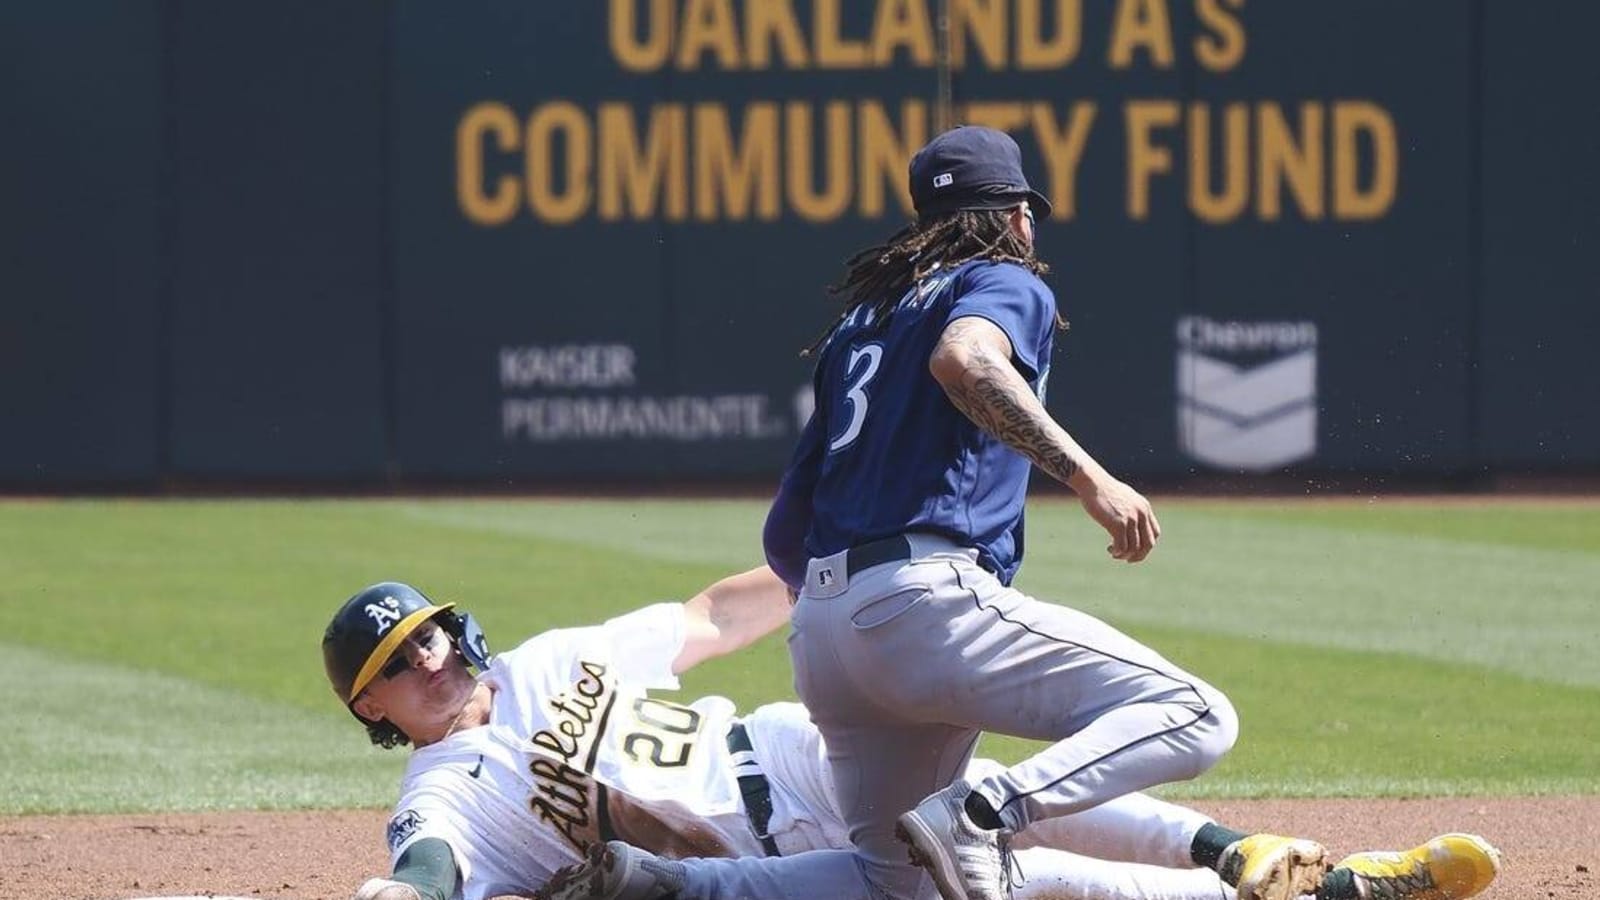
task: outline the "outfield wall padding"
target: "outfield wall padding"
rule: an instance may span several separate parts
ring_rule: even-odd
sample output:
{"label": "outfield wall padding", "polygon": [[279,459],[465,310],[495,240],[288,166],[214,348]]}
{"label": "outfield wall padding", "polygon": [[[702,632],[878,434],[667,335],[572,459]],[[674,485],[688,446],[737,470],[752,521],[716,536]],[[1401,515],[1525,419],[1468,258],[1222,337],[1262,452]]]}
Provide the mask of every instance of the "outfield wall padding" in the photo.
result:
{"label": "outfield wall padding", "polygon": [[[936,3],[698,3],[621,0],[576,4],[77,3],[0,11],[0,43],[11,71],[0,92],[19,116],[0,156],[7,183],[0,276],[1,485],[17,488],[205,482],[550,485],[564,480],[767,479],[779,472],[808,409],[806,347],[828,324],[843,259],[905,224],[904,157],[937,128]],[[1569,74],[1600,14],[1581,4],[1534,12],[1506,0],[1281,4],[1221,2],[1126,4],[1017,1],[959,6],[949,89],[958,119],[1009,129],[1057,215],[1039,223],[1039,247],[1071,329],[1058,339],[1047,404],[1093,451],[1133,478],[1283,472],[1450,478],[1519,470],[1585,471],[1600,466],[1596,370],[1600,130],[1590,83]]]}

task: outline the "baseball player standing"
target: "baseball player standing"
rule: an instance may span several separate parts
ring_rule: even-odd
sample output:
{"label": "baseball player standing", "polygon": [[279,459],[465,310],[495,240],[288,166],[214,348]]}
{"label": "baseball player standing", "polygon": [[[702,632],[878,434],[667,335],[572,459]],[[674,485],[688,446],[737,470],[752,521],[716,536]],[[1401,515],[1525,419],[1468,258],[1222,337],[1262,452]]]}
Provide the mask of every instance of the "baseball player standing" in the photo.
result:
{"label": "baseball player standing", "polygon": [[[1161,532],[1149,501],[1103,468],[1049,415],[1042,403],[1059,315],[1034,250],[1034,214],[1049,215],[1050,203],[1027,183],[1014,140],[993,128],[961,127],[934,137],[910,162],[910,189],[919,218],[888,241],[853,256],[843,285],[848,307],[820,343],[813,381],[816,403],[769,514],[764,536],[768,562],[799,594],[790,641],[797,690],[824,736],[841,804],[870,882],[889,897],[916,896],[920,874],[905,857],[928,870],[944,900],[995,900],[1009,895],[1007,838],[1038,821],[1074,813],[1151,785],[1196,777],[1220,759],[1237,737],[1236,713],[1222,693],[1091,615],[1029,597],[1010,586],[1024,553],[1023,510],[1031,464],[1075,490],[1086,512],[1110,534],[1110,556],[1133,564],[1147,558]],[[1194,860],[1217,870],[1245,900],[1282,900],[1315,889],[1325,869],[1322,850],[1313,842],[1209,828],[1195,836]],[[958,780],[982,730],[1056,742],[1033,757],[971,785]]]}

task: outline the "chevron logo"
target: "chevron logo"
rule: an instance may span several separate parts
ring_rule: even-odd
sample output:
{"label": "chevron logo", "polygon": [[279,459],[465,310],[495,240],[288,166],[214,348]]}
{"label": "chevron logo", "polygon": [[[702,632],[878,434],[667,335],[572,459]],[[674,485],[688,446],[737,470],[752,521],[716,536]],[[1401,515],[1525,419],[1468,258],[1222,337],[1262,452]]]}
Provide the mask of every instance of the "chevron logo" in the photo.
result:
{"label": "chevron logo", "polygon": [[1254,472],[1269,471],[1316,455],[1317,421],[1316,393],[1317,337],[1314,322],[1220,322],[1200,317],[1186,317],[1179,322],[1177,364],[1177,426],[1180,448],[1185,454],[1210,466]]}

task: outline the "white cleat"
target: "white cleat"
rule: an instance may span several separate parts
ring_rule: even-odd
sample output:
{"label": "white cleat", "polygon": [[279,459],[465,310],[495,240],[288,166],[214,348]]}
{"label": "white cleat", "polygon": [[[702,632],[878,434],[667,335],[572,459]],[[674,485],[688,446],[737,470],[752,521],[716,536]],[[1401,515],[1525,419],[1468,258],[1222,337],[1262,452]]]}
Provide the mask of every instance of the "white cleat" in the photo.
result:
{"label": "white cleat", "polygon": [[972,788],[966,781],[958,781],[926,798],[913,809],[899,817],[895,830],[896,838],[909,845],[910,861],[930,873],[943,900],[1010,900],[1007,841],[1002,832],[980,828],[966,814],[964,803]]}

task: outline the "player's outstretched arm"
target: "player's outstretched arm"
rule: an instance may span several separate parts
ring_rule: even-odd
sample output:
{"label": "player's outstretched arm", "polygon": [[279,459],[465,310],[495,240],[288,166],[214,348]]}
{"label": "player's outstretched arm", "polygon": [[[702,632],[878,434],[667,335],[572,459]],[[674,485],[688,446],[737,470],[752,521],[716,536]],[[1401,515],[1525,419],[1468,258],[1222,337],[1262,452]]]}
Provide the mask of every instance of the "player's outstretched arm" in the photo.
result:
{"label": "player's outstretched arm", "polygon": [[1049,414],[1012,362],[1013,348],[1004,331],[987,319],[968,315],[947,324],[930,357],[929,370],[955,406],[975,424],[1024,455],[1043,471],[1075,490],[1085,509],[1108,533],[1113,541],[1107,549],[1114,558],[1136,563],[1148,556],[1161,532],[1148,500],[1107,472]]}
{"label": "player's outstretched arm", "polygon": [[761,567],[721,579],[685,602],[685,643],[673,664],[674,673],[680,673],[708,659],[734,652],[769,634],[788,621],[792,607],[790,590],[770,567]]}
{"label": "player's outstretched arm", "polygon": [[390,878],[371,878],[355,892],[353,900],[448,900],[456,891],[461,877],[448,843],[438,838],[424,837],[417,840],[402,853],[396,863],[394,872]]}

